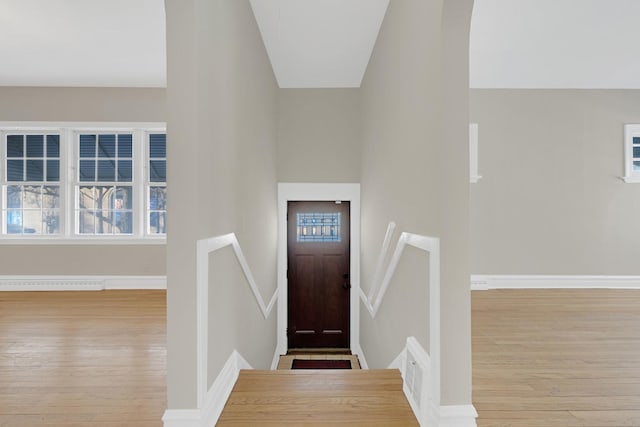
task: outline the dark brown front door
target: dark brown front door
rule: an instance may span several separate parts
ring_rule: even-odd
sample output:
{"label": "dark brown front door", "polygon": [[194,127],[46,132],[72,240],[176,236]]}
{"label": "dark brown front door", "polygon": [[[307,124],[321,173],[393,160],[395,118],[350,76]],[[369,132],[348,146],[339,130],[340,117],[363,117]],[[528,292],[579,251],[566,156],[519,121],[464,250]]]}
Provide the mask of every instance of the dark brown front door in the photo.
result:
{"label": "dark brown front door", "polygon": [[349,202],[288,202],[288,344],[289,348],[308,348],[329,347],[350,348],[350,257]]}

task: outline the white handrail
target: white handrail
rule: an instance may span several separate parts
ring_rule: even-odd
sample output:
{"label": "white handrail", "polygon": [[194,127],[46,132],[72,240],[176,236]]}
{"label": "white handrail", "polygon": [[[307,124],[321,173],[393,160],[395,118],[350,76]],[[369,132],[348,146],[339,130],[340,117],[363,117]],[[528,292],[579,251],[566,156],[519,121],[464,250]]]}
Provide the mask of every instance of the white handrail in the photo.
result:
{"label": "white handrail", "polygon": [[391,222],[388,227],[376,268],[375,281],[367,297],[361,287],[360,296],[362,301],[373,319],[376,316],[395,273],[404,250],[407,245],[423,250],[429,254],[429,273],[428,277],[429,295],[429,352],[432,368],[432,394],[434,406],[439,407],[440,403],[440,242],[438,238],[403,232],[400,236],[393,254],[380,285],[380,289],[376,295],[379,277],[382,265],[387,256],[390,244],[391,237],[395,228],[395,223]]}
{"label": "white handrail", "polygon": [[196,261],[197,277],[197,392],[198,408],[202,408],[204,403],[207,392],[208,369],[207,365],[208,357],[208,322],[209,254],[231,245],[245,277],[254,295],[256,301],[265,319],[269,316],[277,299],[278,291],[277,288],[267,305],[263,299],[256,282],[234,232],[225,235],[199,240],[197,244],[197,256]]}

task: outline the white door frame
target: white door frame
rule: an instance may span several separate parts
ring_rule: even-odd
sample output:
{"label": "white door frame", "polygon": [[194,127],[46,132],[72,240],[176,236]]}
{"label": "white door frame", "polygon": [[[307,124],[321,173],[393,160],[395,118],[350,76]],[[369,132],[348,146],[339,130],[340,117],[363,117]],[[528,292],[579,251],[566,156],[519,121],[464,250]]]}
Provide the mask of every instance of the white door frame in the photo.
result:
{"label": "white door frame", "polygon": [[360,183],[342,183],[338,184],[322,183],[278,183],[278,249],[277,274],[278,292],[277,325],[277,353],[286,355],[287,347],[287,337],[286,332],[288,319],[287,270],[287,201],[350,201],[350,276],[351,280],[350,299],[350,339],[351,349],[356,352],[360,347],[359,341],[360,299]]}

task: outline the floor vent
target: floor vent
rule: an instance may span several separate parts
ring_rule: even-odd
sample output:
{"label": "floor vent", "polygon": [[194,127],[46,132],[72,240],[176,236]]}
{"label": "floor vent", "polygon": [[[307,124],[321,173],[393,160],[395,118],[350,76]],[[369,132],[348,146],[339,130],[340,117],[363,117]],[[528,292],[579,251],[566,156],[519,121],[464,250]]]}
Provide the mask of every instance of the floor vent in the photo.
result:
{"label": "floor vent", "polygon": [[0,291],[31,291],[35,290],[42,291],[78,291],[82,290],[93,291],[105,289],[105,280],[73,280],[61,279],[57,280],[47,279],[5,279],[0,281]]}

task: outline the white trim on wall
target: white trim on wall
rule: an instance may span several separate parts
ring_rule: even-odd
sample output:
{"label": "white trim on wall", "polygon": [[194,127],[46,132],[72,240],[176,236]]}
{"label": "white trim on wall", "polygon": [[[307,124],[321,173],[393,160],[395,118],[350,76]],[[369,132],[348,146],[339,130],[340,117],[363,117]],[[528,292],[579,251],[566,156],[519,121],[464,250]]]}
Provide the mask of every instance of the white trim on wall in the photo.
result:
{"label": "white trim on wall", "polygon": [[277,271],[279,300],[283,303],[278,304],[277,335],[277,351],[284,355],[287,350],[287,283],[286,273],[287,269],[287,201],[350,201],[350,228],[351,232],[350,257],[350,276],[351,280],[350,301],[350,340],[352,352],[360,348],[359,330],[360,310],[359,298],[360,294],[360,183],[278,183],[278,266]]}
{"label": "white trim on wall", "polygon": [[389,364],[388,369],[399,369],[403,380],[403,391],[420,426],[457,427],[476,427],[477,412],[472,404],[464,405],[445,405],[439,406],[436,402],[430,401],[432,390],[430,383],[434,367],[431,358],[415,337],[407,337],[406,346],[398,356]]}
{"label": "white trim on wall", "polygon": [[240,354],[237,350],[233,350],[230,356],[214,381],[211,387],[206,394],[201,409],[187,409],[177,410],[167,409],[162,418],[165,427],[197,427],[214,426],[217,422],[239,376],[240,370],[245,369],[253,369],[250,365]]}
{"label": "white trim on wall", "polygon": [[77,275],[68,276],[44,275],[35,276],[15,275],[5,275],[0,277],[0,291],[88,291],[111,290],[139,290],[166,289],[166,276],[107,276],[89,275],[85,276]]}
{"label": "white trim on wall", "polygon": [[471,275],[471,290],[510,289],[640,289],[640,276],[623,276],[587,275]]}
{"label": "white trim on wall", "polygon": [[445,405],[440,407],[439,427],[477,427],[476,419],[478,416],[477,412],[473,405]]}
{"label": "white trim on wall", "polygon": [[469,139],[470,161],[470,183],[476,183],[483,177],[479,174],[478,157],[478,123],[471,123],[469,126]]}
{"label": "white trim on wall", "polygon": [[[254,296],[256,302],[265,319],[269,316],[278,297],[277,288],[267,304],[260,292],[238,241],[234,233],[229,234],[198,240],[196,244],[197,248],[196,258],[197,278],[196,288],[197,304],[196,314],[197,352],[197,396],[198,408],[206,408],[208,398],[214,387],[207,389],[208,373],[208,361],[209,337],[208,333],[209,319],[209,257],[211,253],[226,247],[231,246]],[[244,365],[249,366],[238,354],[235,359],[243,361]]]}

